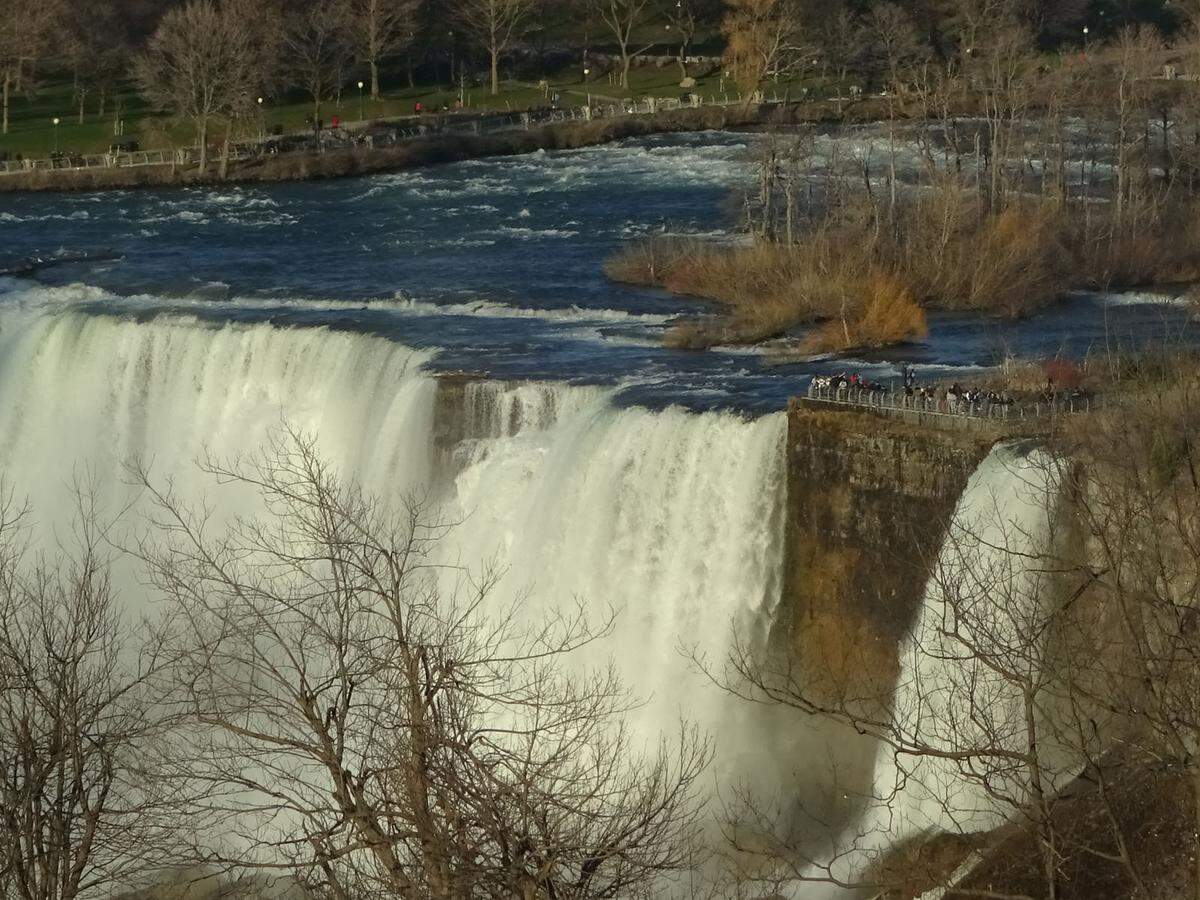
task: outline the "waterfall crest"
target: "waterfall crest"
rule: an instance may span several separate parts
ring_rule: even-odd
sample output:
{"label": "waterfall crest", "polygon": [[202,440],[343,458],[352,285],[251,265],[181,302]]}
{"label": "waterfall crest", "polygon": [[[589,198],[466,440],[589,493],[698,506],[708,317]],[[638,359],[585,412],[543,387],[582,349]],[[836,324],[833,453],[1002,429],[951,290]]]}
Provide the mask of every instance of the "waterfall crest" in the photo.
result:
{"label": "waterfall crest", "polygon": [[[615,659],[636,691],[650,698],[635,722],[649,742],[686,715],[712,730],[729,730],[730,703],[689,669],[679,647],[695,644],[719,659],[735,621],[766,628],[778,602],[782,520],[786,488],[782,447],[787,422],[783,413],[749,421],[732,414],[620,408],[611,389],[563,385],[473,382],[453,393],[421,367],[434,355],[373,336],[325,329],[206,323],[186,316],[160,315],[143,321],[77,310],[46,312],[6,335],[0,367],[0,463],[11,484],[52,528],[64,525],[71,472],[92,474],[113,509],[128,501],[122,465],[133,458],[152,463],[157,477],[172,478],[182,497],[195,501],[212,485],[192,464],[204,451],[225,459],[255,452],[282,421],[315,435],[320,450],[340,471],[380,497],[418,491],[442,500],[444,517],[460,522],[445,548],[448,560],[474,567],[494,559],[504,571],[496,603],[527,593],[531,615],[576,601],[620,612],[614,638],[592,649],[581,664],[596,665]],[[434,434],[453,434],[453,467],[438,467]]]}

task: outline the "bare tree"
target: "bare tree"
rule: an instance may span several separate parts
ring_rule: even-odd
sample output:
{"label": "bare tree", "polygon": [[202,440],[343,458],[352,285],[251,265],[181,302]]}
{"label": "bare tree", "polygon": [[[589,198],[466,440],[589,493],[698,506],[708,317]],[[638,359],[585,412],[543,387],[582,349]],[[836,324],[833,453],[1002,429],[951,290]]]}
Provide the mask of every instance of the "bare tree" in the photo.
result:
{"label": "bare tree", "polygon": [[152,755],[170,720],[155,700],[150,683],[166,664],[148,630],[139,635],[122,622],[111,581],[105,524],[87,493],[81,493],[73,537],[59,558],[29,555],[20,527],[20,512],[7,494],[0,508],[0,876],[7,878],[9,890],[0,893],[29,900],[71,900],[131,886],[140,877],[179,860],[174,839],[179,810],[170,791],[161,790]]}
{"label": "bare tree", "polygon": [[246,98],[248,81],[252,79],[259,57],[255,55],[254,32],[241,17],[233,14],[235,4],[227,2],[220,5],[209,0],[192,0],[186,6],[175,8],[164,15],[145,51],[136,61],[135,70],[142,91],[154,105],[192,123],[199,148],[199,171],[202,176],[207,169],[210,128],[215,118],[229,113]]}
{"label": "bare tree", "polygon": [[456,0],[456,17],[467,32],[489,55],[490,67],[490,89],[493,96],[499,94],[499,63],[502,56],[522,33],[530,14],[536,7],[536,0]]}
{"label": "bare tree", "polygon": [[[1134,160],[1147,132],[1146,123],[1150,113],[1149,79],[1158,72],[1163,42],[1149,29],[1140,30],[1128,28],[1122,30],[1110,52],[1111,77],[1105,80],[1111,91],[1111,111],[1115,118],[1115,132],[1113,139],[1116,151],[1114,170],[1115,179],[1112,209],[1112,229],[1114,238],[1130,226],[1129,211],[1138,204],[1138,180],[1133,177]],[[1143,167],[1149,165],[1148,154],[1142,154]]]}
{"label": "bare tree", "polygon": [[[726,672],[715,676],[727,689],[758,703],[780,704],[872,736],[880,742],[879,760],[862,817],[844,833],[807,846],[778,838],[751,842],[790,870],[793,877],[852,885],[880,878],[880,856],[898,842],[937,828],[961,835],[986,832],[1008,821],[1026,831],[1041,852],[1043,887],[1048,897],[1058,896],[1063,845],[1053,814],[1057,791],[1081,769],[1086,757],[1054,714],[1067,694],[1064,670],[1056,664],[1073,599],[1061,587],[1056,527],[1061,465],[1046,453],[1027,458],[1000,448],[985,465],[992,476],[969,488],[933,566],[925,606],[903,653],[901,675],[893,697],[841,696],[803,679],[791,655],[762,655],[753,644],[739,639]],[[763,798],[747,797],[735,812],[770,836],[776,827]],[[999,886],[986,896],[1007,896]],[[877,888],[898,886],[869,882]]]}
{"label": "bare tree", "polygon": [[823,16],[817,32],[824,56],[835,72],[839,86],[843,86],[850,72],[860,64],[868,47],[869,33],[862,20],[843,3],[838,3]]}
{"label": "bare tree", "polygon": [[491,597],[494,575],[475,580],[436,563],[436,548],[448,529],[415,504],[384,505],[336,479],[307,440],[290,434],[251,464],[229,467],[210,461],[203,467],[230,489],[254,492],[262,499],[263,516],[233,522],[226,533],[142,473],[138,476],[158,502],[152,537],[142,549],[154,582],[177,611],[176,645],[183,660],[175,685],[193,723],[183,771],[215,788],[207,807],[231,815],[230,826],[259,854],[258,865],[291,867],[338,898],[371,887],[405,896],[523,898],[649,896],[659,881],[690,865],[699,809],[695,789],[709,757],[708,745],[689,727],[649,756],[636,750],[620,721],[632,701],[611,670],[571,675],[564,666],[573,651],[605,634],[606,624],[590,627],[581,611],[540,623],[525,619],[521,604],[500,608]]}
{"label": "bare tree", "polygon": [[921,50],[921,42],[910,15],[906,10],[893,3],[884,2],[873,7],[869,19],[869,26],[891,89],[898,89],[902,83],[901,72],[919,57]]}
{"label": "bare tree", "polygon": [[379,65],[382,60],[400,53],[409,47],[415,34],[419,0],[345,0],[346,27],[360,62],[365,63],[369,71],[370,95],[373,101],[380,99]]}
{"label": "bare tree", "polygon": [[653,40],[639,47],[635,42],[637,34],[660,16],[658,0],[589,0],[596,18],[600,20],[612,35],[619,49],[621,60],[621,87],[629,88],[629,71],[634,61],[655,45]]}
{"label": "bare tree", "polygon": [[1093,707],[1109,710],[1126,723],[1125,741],[1168,770],[1182,774],[1191,785],[1195,826],[1179,836],[1193,847],[1193,896],[1200,897],[1200,678],[1200,461],[1193,439],[1200,421],[1200,387],[1193,364],[1183,359],[1169,368],[1169,384],[1145,384],[1138,401],[1093,423],[1086,436],[1067,445],[1081,460],[1070,485],[1083,541],[1073,565],[1111,640],[1081,684]]}
{"label": "bare tree", "polygon": [[717,18],[722,5],[716,0],[675,0],[675,3],[667,2],[664,8],[670,27],[679,46],[678,59],[681,80],[689,77],[688,60],[698,29]]}
{"label": "bare tree", "polygon": [[75,96],[79,112],[79,123],[83,123],[87,98],[93,93],[96,98],[96,108],[99,115],[104,116],[107,110],[109,97],[113,92],[119,79],[127,73],[132,57],[132,51],[125,23],[111,0],[85,0],[71,5],[60,46],[73,71]]}
{"label": "bare tree", "polygon": [[725,54],[726,65],[748,103],[766,78],[788,71],[812,51],[804,42],[805,32],[801,5],[793,0],[725,0],[727,8],[722,27],[727,42]]}
{"label": "bare tree", "polygon": [[284,66],[288,78],[306,92],[312,101],[314,120],[320,118],[322,103],[334,96],[340,89],[346,65],[352,55],[344,8],[335,0],[305,0],[299,8],[290,10],[285,20],[282,42]]}
{"label": "bare tree", "polygon": [[14,90],[20,90],[36,64],[49,47],[54,31],[61,21],[62,7],[56,0],[7,0],[0,8],[0,95],[2,99],[2,113],[0,117],[0,133],[8,134],[11,96]]}

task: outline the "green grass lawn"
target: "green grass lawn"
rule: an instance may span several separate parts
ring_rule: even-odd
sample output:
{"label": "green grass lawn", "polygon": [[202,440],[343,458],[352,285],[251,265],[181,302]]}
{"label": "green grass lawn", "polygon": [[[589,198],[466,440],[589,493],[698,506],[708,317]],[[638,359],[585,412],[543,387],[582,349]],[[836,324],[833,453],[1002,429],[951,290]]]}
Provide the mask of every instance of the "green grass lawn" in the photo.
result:
{"label": "green grass lawn", "polygon": [[[71,153],[101,153],[116,141],[137,141],[143,150],[190,145],[194,139],[190,126],[174,122],[151,109],[130,84],[123,85],[117,98],[110,97],[104,116],[99,113],[97,96],[87,96],[82,121],[68,80],[45,80],[33,94],[13,97],[9,135],[0,135],[0,156],[46,157],[55,149]],[[685,92],[679,88],[680,71],[674,63],[663,67],[643,66],[632,69],[630,89],[623,89],[605,73],[585,79],[576,66],[547,79],[551,91],[559,93],[561,105],[582,105],[590,95],[594,101],[632,97],[677,97]],[[345,123],[360,119],[383,119],[411,115],[418,100],[430,111],[452,106],[459,95],[458,88],[430,86],[390,90],[378,101],[362,98],[354,85],[337,100],[322,103],[321,116],[328,124],[335,114]],[[486,85],[468,86],[464,91],[465,106],[470,110],[518,110],[546,104],[544,92],[531,82],[505,81],[500,94],[492,97]],[[263,103],[260,119],[243,123],[235,137],[251,137],[280,125],[285,131],[301,131],[314,105],[298,96],[284,100],[270,99]],[[722,79],[719,72],[698,73],[695,92],[707,100],[734,95],[735,87]],[[799,96],[800,83],[767,84],[766,96]],[[124,133],[118,135],[118,120]]]}

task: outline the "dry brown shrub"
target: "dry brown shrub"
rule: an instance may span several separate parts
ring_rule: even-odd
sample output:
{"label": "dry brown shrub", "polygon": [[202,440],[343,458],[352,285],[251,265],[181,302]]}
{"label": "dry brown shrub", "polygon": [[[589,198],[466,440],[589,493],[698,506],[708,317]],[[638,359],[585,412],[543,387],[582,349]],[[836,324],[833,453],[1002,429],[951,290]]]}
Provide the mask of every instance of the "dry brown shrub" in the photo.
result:
{"label": "dry brown shrub", "polygon": [[604,271],[607,277],[618,282],[640,285],[664,285],[671,276],[673,271],[696,253],[692,243],[667,238],[655,237],[647,240],[625,245],[620,252],[605,262]]}
{"label": "dry brown shrub", "polygon": [[914,292],[934,306],[949,309],[973,309],[1012,317],[1024,315],[1055,300],[1069,284],[1063,264],[1065,219],[1052,203],[1030,203],[1014,205],[998,213],[986,213],[977,197],[953,185],[941,185],[917,209],[907,210],[898,229],[900,245],[893,251],[892,262],[911,284]]}
{"label": "dry brown shrub", "polygon": [[882,346],[903,341],[925,338],[928,332],[926,314],[911,293],[895,276],[876,274],[871,281],[869,300],[859,325],[862,338],[871,346]]}
{"label": "dry brown shrub", "polygon": [[809,336],[804,343],[804,351],[812,353],[841,351],[853,348],[877,348],[923,338],[928,332],[926,314],[912,294],[896,276],[876,273],[862,286],[861,295],[866,301],[855,314],[826,322]]}
{"label": "dry brown shrub", "polygon": [[1079,387],[1083,384],[1085,376],[1083,368],[1075,360],[1057,358],[1044,361],[1042,368],[1048,384],[1064,389],[1074,389]]}

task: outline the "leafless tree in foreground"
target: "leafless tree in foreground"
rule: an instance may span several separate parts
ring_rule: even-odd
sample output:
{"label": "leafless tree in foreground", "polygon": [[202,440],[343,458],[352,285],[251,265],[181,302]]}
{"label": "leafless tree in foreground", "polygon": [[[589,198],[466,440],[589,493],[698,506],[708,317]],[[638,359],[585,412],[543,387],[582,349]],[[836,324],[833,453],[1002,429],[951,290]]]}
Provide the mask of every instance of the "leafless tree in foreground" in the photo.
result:
{"label": "leafless tree in foreground", "polygon": [[231,466],[208,461],[203,468],[228,489],[253,491],[264,505],[261,517],[236,520],[218,537],[208,517],[141,472],[139,478],[157,502],[153,539],[141,548],[154,583],[175,607],[178,701],[192,721],[180,770],[213,786],[207,807],[225,814],[243,847],[228,859],[292,869],[338,898],[369,890],[409,897],[583,898],[651,895],[664,879],[692,866],[700,805],[696,788],[710,756],[708,744],[689,727],[647,754],[621,726],[632,699],[611,670],[576,676],[564,668],[570,653],[607,633],[607,624],[591,627],[581,611],[532,625],[522,620],[521,604],[501,610],[491,598],[495,575],[476,580],[435,563],[437,545],[449,531],[417,503],[390,508],[337,479],[308,440],[289,433],[253,462]]}
{"label": "leafless tree in foreground", "polygon": [[1143,401],[1093,422],[1076,448],[1084,462],[1071,485],[1077,515],[1085,540],[1080,577],[1103,620],[1110,641],[1081,685],[1092,706],[1108,710],[1127,723],[1124,738],[1139,752],[1191,785],[1195,827],[1178,838],[1191,844],[1194,863],[1192,897],[1200,897],[1200,456],[1194,442],[1200,422],[1200,383],[1194,370],[1181,363],[1170,367],[1168,385],[1146,393]]}
{"label": "leafless tree in foreground", "polygon": [[0,897],[28,900],[63,900],[107,894],[176,861],[174,836],[179,805],[154,776],[152,758],[167,722],[151,693],[150,684],[166,663],[152,639],[139,644],[120,618],[110,576],[104,522],[87,494],[80,492],[75,529],[58,558],[27,553],[21,511],[7,495],[0,504]]}
{"label": "leafless tree in foreground", "polygon": [[[1085,622],[1073,612],[1079,595],[1063,588],[1067,573],[1055,527],[1058,487],[1064,480],[1062,464],[1048,453],[1002,463],[1009,473],[991,496],[983,485],[968,489],[969,507],[960,508],[932,568],[925,607],[907,643],[894,698],[836,697],[803,679],[790,654],[763,658],[748,642],[739,641],[718,682],[749,701],[788,708],[878,739],[882,751],[863,815],[846,830],[813,828],[803,842],[791,839],[764,797],[742,796],[732,812],[728,833],[737,852],[774,862],[758,864],[770,879],[779,877],[780,868],[797,878],[876,888],[929,889],[952,875],[917,862],[904,871],[895,850],[904,841],[940,829],[965,840],[1007,823],[1025,833],[1041,855],[1041,891],[1050,899],[1060,895],[1062,858],[1068,849],[1054,815],[1058,791],[1098,758],[1097,735],[1076,727],[1090,716],[1105,721],[1096,704],[1070,702],[1076,678],[1110,648],[1081,640]],[[955,889],[956,894],[1016,898],[1024,894],[994,890]]]}

